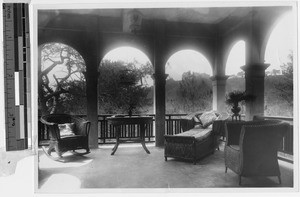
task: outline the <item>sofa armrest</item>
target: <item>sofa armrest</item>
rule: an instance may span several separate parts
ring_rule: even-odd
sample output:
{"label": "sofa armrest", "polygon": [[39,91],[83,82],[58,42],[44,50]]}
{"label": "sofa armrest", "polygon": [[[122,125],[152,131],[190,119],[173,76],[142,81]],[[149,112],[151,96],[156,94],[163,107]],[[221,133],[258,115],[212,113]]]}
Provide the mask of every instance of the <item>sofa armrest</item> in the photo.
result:
{"label": "sofa armrest", "polygon": [[194,143],[195,139],[195,137],[191,136],[184,136],[168,135],[163,136],[165,137],[165,142],[172,143],[180,143],[189,144]]}

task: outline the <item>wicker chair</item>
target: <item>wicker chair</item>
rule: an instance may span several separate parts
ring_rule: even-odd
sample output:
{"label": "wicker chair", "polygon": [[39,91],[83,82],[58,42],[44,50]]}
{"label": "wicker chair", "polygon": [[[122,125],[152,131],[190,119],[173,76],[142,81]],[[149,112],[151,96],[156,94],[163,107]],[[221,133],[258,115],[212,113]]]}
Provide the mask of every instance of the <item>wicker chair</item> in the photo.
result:
{"label": "wicker chair", "polygon": [[[90,122],[78,117],[66,114],[52,114],[46,115],[41,117],[41,122],[46,126],[49,133],[49,138],[50,138],[48,150],[45,149],[45,147],[42,147],[45,153],[53,159],[58,159],[62,158],[62,154],[67,151],[72,150],[74,152],[78,149],[86,149],[86,152],[83,154],[86,154],[90,152],[88,140],[89,133],[90,127]],[[62,135],[61,131],[60,126],[66,124],[72,124],[72,135]],[[57,154],[58,158],[51,157],[51,153],[54,149]]]}
{"label": "wicker chair", "polygon": [[226,144],[224,149],[225,159],[225,173],[227,173],[227,167],[239,175],[239,185],[241,185],[241,177],[262,176],[277,176],[280,184],[281,184],[280,171],[278,163],[277,153],[282,136],[287,129],[289,125],[280,121],[274,120],[267,120],[263,121],[234,122],[227,122],[225,127],[226,135]]}

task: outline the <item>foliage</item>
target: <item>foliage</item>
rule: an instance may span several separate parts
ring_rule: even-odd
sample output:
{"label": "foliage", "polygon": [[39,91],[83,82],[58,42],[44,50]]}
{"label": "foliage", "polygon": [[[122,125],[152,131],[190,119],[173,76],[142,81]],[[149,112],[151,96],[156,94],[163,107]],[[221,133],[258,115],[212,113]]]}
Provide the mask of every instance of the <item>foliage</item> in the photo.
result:
{"label": "foliage", "polygon": [[[86,114],[86,109],[85,64],[83,59],[77,51],[70,47],[62,44],[54,43],[42,45],[38,75],[39,113],[42,115],[52,113],[65,113]],[[103,61],[99,68],[99,113],[129,113],[129,111],[137,113],[148,112],[153,109],[153,87],[148,84],[146,78],[153,74],[153,69],[150,63],[142,65],[135,61],[130,63],[121,62]],[[212,85],[209,76],[205,74],[188,72],[183,73],[181,82],[170,78],[166,80],[166,113],[188,113],[200,110],[210,110],[212,106]],[[272,75],[267,75],[265,79],[265,115],[293,116],[293,56],[291,52],[289,62],[281,66],[282,70],[282,75],[274,71]],[[226,92],[236,92],[235,97],[227,100],[227,104],[232,105],[234,102],[247,100],[244,90],[245,81],[241,72],[236,77],[232,77],[227,80]]]}
{"label": "foliage", "polygon": [[182,74],[182,81],[176,81],[171,78],[167,80],[166,87],[166,97],[167,113],[187,113],[195,111],[195,109],[207,110],[211,109],[212,105],[212,89],[211,80],[209,79],[209,75],[192,72],[189,71]]}
{"label": "foliage", "polygon": [[292,117],[293,115],[293,56],[292,51],[289,56],[290,61],[286,63],[281,65],[282,73],[282,75],[270,75],[266,77],[265,82],[265,114],[268,115],[285,116]]}
{"label": "foliage", "polygon": [[254,96],[252,95],[246,94],[246,92],[237,90],[233,90],[235,91],[229,92],[226,96],[226,102],[225,100],[226,104],[227,104],[234,107],[239,105],[240,102],[250,101],[254,99]]}
{"label": "foliage", "polygon": [[79,111],[83,113],[86,111],[82,104],[78,105],[80,103],[86,103],[85,98],[85,64],[83,59],[78,52],[71,47],[60,43],[49,43],[42,46],[41,47],[40,63],[38,73],[38,95],[39,111],[41,115],[55,113],[73,113]]}
{"label": "foliage", "polygon": [[144,111],[144,107],[149,105],[152,103],[152,99],[148,98],[148,95],[151,89],[151,88],[147,86],[147,82],[143,79],[148,75],[153,73],[152,67],[149,62],[145,65],[139,65],[139,69],[137,64],[133,62],[131,63],[127,63],[120,61],[112,61],[106,60],[101,62],[99,69],[99,113],[140,113]]}
{"label": "foliage", "polygon": [[279,94],[280,97],[284,100],[291,106],[293,106],[293,56],[292,52],[291,52],[288,57],[289,57],[290,61],[281,65],[283,80],[280,80],[275,83],[274,84],[274,88],[276,88],[278,90]]}
{"label": "foliage", "polygon": [[244,91],[245,89],[245,79],[240,77],[233,76],[233,77],[228,78],[226,82],[226,93],[231,92],[235,90]]}

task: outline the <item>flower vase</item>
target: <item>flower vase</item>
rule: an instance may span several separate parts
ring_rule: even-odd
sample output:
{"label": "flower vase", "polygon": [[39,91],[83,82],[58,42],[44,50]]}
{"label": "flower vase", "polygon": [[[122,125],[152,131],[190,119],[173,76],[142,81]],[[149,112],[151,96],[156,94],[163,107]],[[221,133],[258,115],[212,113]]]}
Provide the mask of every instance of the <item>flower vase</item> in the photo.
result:
{"label": "flower vase", "polygon": [[238,117],[240,121],[240,114],[239,114],[241,110],[241,109],[238,105],[234,105],[231,110],[233,113],[232,118],[233,120],[235,118],[237,121]]}

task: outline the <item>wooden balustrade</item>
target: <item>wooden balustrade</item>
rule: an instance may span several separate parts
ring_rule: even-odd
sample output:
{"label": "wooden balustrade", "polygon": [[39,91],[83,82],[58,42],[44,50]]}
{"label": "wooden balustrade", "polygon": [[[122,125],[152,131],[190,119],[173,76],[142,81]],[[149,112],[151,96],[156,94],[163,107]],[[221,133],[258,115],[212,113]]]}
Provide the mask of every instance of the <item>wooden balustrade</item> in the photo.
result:
{"label": "wooden balustrade", "polygon": [[[113,115],[114,114],[101,114],[103,115],[98,115],[98,140],[99,144],[114,143],[115,139],[115,128],[111,125],[109,125],[107,121],[107,117],[109,117]],[[166,114],[165,134],[173,135],[181,132],[180,117],[187,115],[185,114]],[[121,137],[119,138],[135,138],[140,136],[139,126],[135,125],[127,125],[121,127]],[[151,114],[143,114],[146,115],[152,116],[154,117],[153,122],[154,120],[153,124],[151,124],[147,125],[146,129],[145,138],[146,142],[155,141],[155,130],[154,132],[155,115]],[[39,122],[39,127],[38,125],[39,130],[38,133],[39,145],[41,145],[46,142],[49,138],[48,134],[47,129],[44,125]],[[83,115],[77,115],[84,118],[87,116]]]}
{"label": "wooden balustrade", "polygon": [[[98,138],[99,144],[114,143],[115,137],[115,130],[113,126],[108,124],[107,117],[113,116],[111,114],[106,114],[102,115],[98,115]],[[281,143],[279,151],[286,154],[293,155],[294,150],[293,149],[293,118],[284,117],[268,116],[261,116],[258,118],[269,119],[278,119],[283,121],[287,121],[291,126],[284,136]],[[166,114],[165,125],[165,134],[172,135],[182,132],[181,129],[180,118],[187,114]],[[121,134],[121,138],[135,138],[140,136],[139,129],[136,125],[129,125],[125,126],[122,126]],[[44,125],[39,122],[38,130],[38,134],[39,144],[40,145],[44,144],[49,138],[48,134],[47,129]],[[153,124],[149,124],[146,129],[145,138],[146,142],[155,141],[155,133]],[[85,115],[77,115],[84,118],[85,118]],[[156,117],[152,113],[150,116]],[[153,121],[156,122],[154,117]]]}

